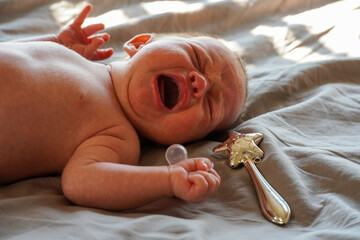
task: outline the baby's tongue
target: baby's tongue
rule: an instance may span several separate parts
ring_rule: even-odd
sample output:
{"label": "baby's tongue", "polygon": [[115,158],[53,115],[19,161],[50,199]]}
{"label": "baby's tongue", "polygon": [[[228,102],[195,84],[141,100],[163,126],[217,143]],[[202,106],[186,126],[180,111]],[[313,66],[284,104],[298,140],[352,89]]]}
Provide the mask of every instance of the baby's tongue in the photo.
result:
{"label": "baby's tongue", "polygon": [[164,91],[165,98],[164,96],[164,105],[170,109],[174,107],[178,102],[179,95],[179,91],[177,85],[174,81],[167,81],[165,82]]}
{"label": "baby's tongue", "polygon": [[159,79],[159,89],[161,97],[161,99],[163,103],[167,108],[172,109],[178,102],[179,96],[179,92],[178,87],[174,80],[170,77],[165,76],[161,76]]}

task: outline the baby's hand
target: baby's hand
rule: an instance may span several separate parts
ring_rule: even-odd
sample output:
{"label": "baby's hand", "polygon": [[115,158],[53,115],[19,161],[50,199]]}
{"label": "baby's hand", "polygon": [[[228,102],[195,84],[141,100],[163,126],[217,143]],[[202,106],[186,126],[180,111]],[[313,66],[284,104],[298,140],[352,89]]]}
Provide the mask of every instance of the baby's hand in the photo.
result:
{"label": "baby's hand", "polygon": [[169,166],[170,170],[170,182],[172,187],[172,191],[175,196],[189,202],[200,202],[204,200],[214,192],[219,186],[221,181],[220,177],[217,173],[213,168],[212,163],[209,159],[205,158],[195,158],[182,161],[174,165]]}
{"label": "baby's hand", "polygon": [[94,35],[95,33],[104,29],[104,25],[100,23],[87,26],[83,28],[81,27],[84,21],[92,9],[92,5],[87,5],[77,17],[72,24],[59,33],[58,38],[60,43],[65,46],[75,51],[84,57],[90,60],[102,60],[110,57],[113,53],[113,49],[98,49],[99,47],[110,39],[110,35],[106,33],[101,33]]}

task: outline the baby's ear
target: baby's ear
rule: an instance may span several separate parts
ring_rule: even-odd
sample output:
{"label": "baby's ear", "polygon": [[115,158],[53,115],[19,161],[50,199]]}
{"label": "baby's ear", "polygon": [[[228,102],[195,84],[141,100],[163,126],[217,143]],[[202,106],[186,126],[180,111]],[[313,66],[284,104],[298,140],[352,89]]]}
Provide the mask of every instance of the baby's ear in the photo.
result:
{"label": "baby's ear", "polygon": [[134,37],[128,41],[123,45],[123,48],[127,53],[130,57],[130,58],[134,56],[142,47],[149,43],[153,40],[153,35],[148,33],[144,34],[141,34]]}

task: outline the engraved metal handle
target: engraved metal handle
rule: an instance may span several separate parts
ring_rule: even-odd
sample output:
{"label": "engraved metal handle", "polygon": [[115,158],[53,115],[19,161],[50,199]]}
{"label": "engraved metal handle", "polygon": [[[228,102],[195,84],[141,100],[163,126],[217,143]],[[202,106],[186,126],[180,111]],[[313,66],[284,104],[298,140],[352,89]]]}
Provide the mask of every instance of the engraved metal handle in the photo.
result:
{"label": "engraved metal handle", "polygon": [[244,159],[243,163],[247,169],[254,183],[260,205],[262,211],[266,218],[274,223],[282,225],[287,223],[290,219],[291,211],[289,206],[285,200],[280,196],[266,180],[261,174],[253,162],[255,160],[248,154],[244,154],[243,159]]}

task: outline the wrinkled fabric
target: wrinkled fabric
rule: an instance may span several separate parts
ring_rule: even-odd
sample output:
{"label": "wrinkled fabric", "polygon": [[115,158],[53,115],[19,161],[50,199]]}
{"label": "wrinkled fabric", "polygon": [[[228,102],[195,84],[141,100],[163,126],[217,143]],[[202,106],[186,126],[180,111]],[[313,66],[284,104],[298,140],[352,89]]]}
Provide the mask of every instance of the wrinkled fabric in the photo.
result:
{"label": "wrinkled fabric", "polygon": [[[294,1],[267,0],[201,1],[103,1],[91,1],[95,8],[85,23],[104,22],[112,38],[108,45],[117,51],[105,64],[123,57],[122,44],[136,34],[147,32],[165,33],[186,31],[217,35],[224,43],[245,59],[248,77],[248,98],[244,111],[233,129],[243,132],[260,132],[265,136],[260,145],[265,154],[261,163],[257,164],[259,170],[267,180],[291,206],[292,215],[288,225],[279,226],[269,222],[262,214],[251,179],[245,168],[232,169],[227,166],[225,160],[215,157],[211,149],[227,138],[225,132],[186,146],[190,157],[202,156],[210,158],[222,179],[222,184],[217,192],[201,204],[187,203],[177,199],[165,199],[134,210],[114,212],[76,206],[67,201],[62,193],[60,177],[37,178],[0,186],[0,239],[158,239],[218,239],[360,239],[360,29],[360,2],[355,0],[333,1],[318,0]],[[22,1],[2,0],[0,4],[0,41],[57,32],[72,21],[86,3],[85,1]],[[165,148],[144,143],[140,165],[165,165]]]}

